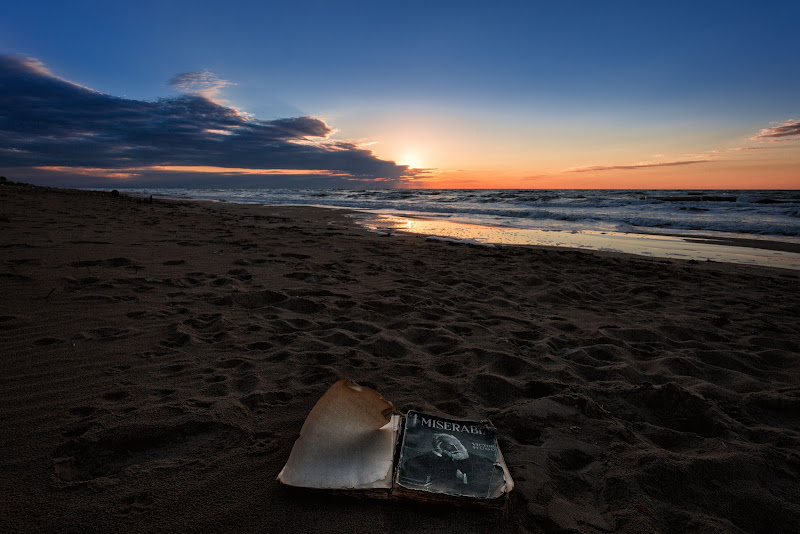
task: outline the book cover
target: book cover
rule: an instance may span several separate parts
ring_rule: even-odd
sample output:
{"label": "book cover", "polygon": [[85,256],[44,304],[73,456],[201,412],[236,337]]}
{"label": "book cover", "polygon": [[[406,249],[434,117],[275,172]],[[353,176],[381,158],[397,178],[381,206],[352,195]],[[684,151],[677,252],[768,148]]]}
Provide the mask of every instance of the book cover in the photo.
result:
{"label": "book cover", "polygon": [[422,491],[459,497],[470,497],[482,499],[497,498],[510,490],[510,482],[497,442],[495,430],[488,421],[477,422],[456,420],[411,411],[406,415],[395,484],[407,490]]}

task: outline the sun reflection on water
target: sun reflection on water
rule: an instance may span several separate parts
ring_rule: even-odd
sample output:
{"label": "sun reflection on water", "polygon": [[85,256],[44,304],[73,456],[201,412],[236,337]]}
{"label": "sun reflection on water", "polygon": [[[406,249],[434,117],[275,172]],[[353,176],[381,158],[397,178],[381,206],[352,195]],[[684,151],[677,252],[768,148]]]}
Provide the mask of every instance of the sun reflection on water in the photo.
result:
{"label": "sun reflection on water", "polygon": [[447,238],[469,243],[486,244],[562,247],[642,255],[651,257],[737,263],[796,269],[800,270],[800,254],[789,252],[702,242],[677,236],[612,232],[576,231],[571,232],[486,226],[437,220],[430,220],[389,215],[375,215],[370,217],[359,218],[359,222],[372,230],[404,232]]}

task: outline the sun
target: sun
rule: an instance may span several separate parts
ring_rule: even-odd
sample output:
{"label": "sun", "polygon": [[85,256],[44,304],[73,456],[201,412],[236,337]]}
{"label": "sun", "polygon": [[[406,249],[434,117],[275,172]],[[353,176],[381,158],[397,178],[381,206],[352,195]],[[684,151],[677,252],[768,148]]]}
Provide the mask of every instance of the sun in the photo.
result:
{"label": "sun", "polygon": [[405,165],[409,167],[409,169],[417,169],[422,167],[421,159],[415,154],[407,154],[398,160],[398,165]]}

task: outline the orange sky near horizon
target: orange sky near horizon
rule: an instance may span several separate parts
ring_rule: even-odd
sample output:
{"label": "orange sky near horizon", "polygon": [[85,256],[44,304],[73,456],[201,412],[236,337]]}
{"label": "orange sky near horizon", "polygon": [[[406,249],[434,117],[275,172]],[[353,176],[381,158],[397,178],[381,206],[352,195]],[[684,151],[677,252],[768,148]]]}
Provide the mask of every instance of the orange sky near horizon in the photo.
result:
{"label": "orange sky near horizon", "polygon": [[494,171],[490,170],[475,171],[461,170],[440,172],[432,171],[430,175],[413,181],[409,187],[451,189],[765,189],[800,189],[800,161],[781,163],[734,163],[722,161],[711,161],[684,166],[639,168],[635,169],[556,173],[524,176],[509,170]]}
{"label": "orange sky near horizon", "polygon": [[[364,134],[371,133],[365,147],[379,157],[409,165],[420,174],[404,187],[476,189],[748,189],[800,189],[800,140],[796,137],[766,137],[787,124],[796,130],[798,120],[703,130],[683,123],[672,125],[607,126],[606,118],[586,122],[581,129],[576,125],[543,120],[534,127],[522,120],[515,126],[500,128],[494,123],[476,118],[430,114],[426,116],[377,114],[364,124]],[[359,125],[349,123],[343,115],[344,128],[340,133],[346,138],[349,131],[360,134]]]}
{"label": "orange sky near horizon", "polygon": [[[631,168],[557,172],[540,174],[529,174],[511,169],[452,170],[436,169],[415,169],[422,174],[400,186],[406,188],[445,189],[685,189],[779,189],[789,190],[800,189],[800,161],[741,161],[710,160],[685,165],[645,166]],[[113,179],[118,186],[124,186],[124,182],[155,171],[164,174],[188,172],[212,175],[266,176],[308,174],[342,176],[334,171],[301,171],[282,169],[256,169],[213,167],[161,166],[118,169],[53,167],[42,166],[35,169],[55,173],[64,173]]]}
{"label": "orange sky near horizon", "polygon": [[[800,139],[767,137],[787,125],[796,128],[797,120],[755,129],[735,137],[730,131],[718,139],[706,139],[690,136],[680,140],[660,136],[644,141],[630,140],[628,132],[610,132],[606,139],[593,132],[575,138],[575,143],[565,143],[562,134],[548,138],[538,131],[523,138],[519,131],[500,132],[490,141],[462,127],[464,122],[441,120],[424,121],[415,120],[408,125],[399,120],[386,122],[383,130],[377,128],[376,140],[360,142],[360,146],[382,159],[409,166],[413,178],[395,183],[403,188],[459,189],[800,189]],[[163,165],[110,169],[87,167],[35,167],[51,174],[63,173],[112,179],[119,186],[147,175],[190,173],[225,176],[273,176],[316,175],[349,178],[346,172],[331,170],[265,169],[210,166],[168,166]],[[375,180],[376,187],[386,186],[386,181]],[[673,151],[655,152],[659,147],[667,147]],[[703,150],[691,151],[693,144]]]}

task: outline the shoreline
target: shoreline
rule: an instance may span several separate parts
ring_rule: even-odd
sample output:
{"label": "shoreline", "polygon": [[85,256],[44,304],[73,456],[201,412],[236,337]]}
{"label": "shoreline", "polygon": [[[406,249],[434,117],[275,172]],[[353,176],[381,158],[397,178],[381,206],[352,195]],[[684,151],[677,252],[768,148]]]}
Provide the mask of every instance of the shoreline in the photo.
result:
{"label": "shoreline", "polygon": [[292,206],[356,212],[365,216],[356,218],[359,224],[375,231],[399,231],[405,233],[459,240],[465,243],[528,246],[542,246],[566,249],[602,251],[631,254],[636,256],[745,264],[796,270],[800,270],[800,242],[770,238],[729,237],[702,233],[649,232],[645,233],[627,232],[547,230],[480,224],[447,220],[421,215],[408,216],[348,207],[304,204],[237,203],[226,200],[198,199],[163,196],[166,200],[186,200],[248,206],[279,207]]}
{"label": "shoreline", "polygon": [[[745,531],[796,532],[800,526],[800,431],[795,414],[800,401],[800,272],[768,267],[639,257],[623,254],[542,247],[474,247],[397,234],[387,238],[359,227],[340,210],[147,199],[107,193],[0,184],[0,284],[0,468],[0,522],[8,532],[211,532],[317,531],[326,534],[356,530],[410,534],[450,530],[455,522],[463,532],[598,532]],[[515,484],[505,511],[455,509],[289,491],[275,481],[311,408],[332,383],[347,377],[389,398],[399,411],[416,410],[457,419],[491,420]]]}
{"label": "shoreline", "polygon": [[629,254],[640,257],[719,262],[800,270],[800,244],[768,240],[719,237],[699,234],[695,236],[671,233],[655,234],[585,231],[574,232],[527,229],[473,224],[422,218],[378,214],[363,212],[367,215],[359,222],[374,231],[401,232],[411,234],[433,236],[457,240],[467,243],[520,246],[544,246],[564,249],[612,252]]}

